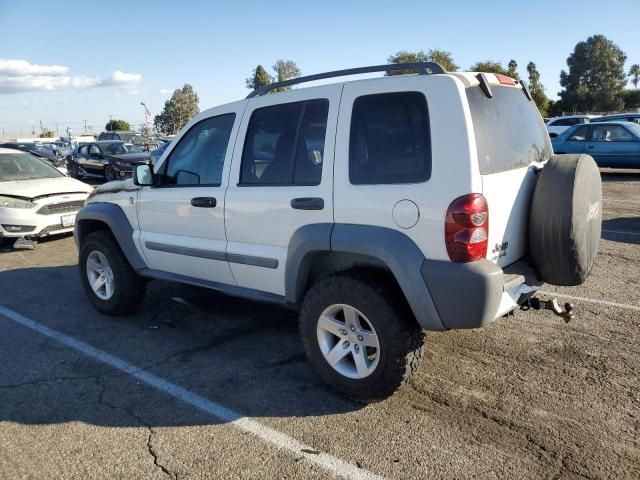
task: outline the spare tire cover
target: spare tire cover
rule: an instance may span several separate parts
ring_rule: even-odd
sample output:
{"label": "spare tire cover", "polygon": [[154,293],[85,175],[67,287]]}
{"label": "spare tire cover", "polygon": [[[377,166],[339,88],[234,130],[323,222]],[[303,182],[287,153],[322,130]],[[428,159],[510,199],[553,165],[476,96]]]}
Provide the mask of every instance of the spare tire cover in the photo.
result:
{"label": "spare tire cover", "polygon": [[541,280],[549,284],[571,286],[582,284],[591,273],[601,234],[602,212],[602,195],[601,178],[597,165],[591,156],[582,154],[556,155],[546,164],[540,173],[534,192],[529,221],[529,247],[532,260]]}

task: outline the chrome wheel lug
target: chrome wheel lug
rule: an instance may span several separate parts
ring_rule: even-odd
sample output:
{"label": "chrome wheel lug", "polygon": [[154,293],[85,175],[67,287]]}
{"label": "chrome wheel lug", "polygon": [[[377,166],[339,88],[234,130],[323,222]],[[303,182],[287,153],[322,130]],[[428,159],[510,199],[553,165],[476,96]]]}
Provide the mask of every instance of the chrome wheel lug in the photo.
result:
{"label": "chrome wheel lug", "polygon": [[350,328],[350,329],[353,333],[355,331],[355,327],[352,325]]}
{"label": "chrome wheel lug", "polygon": [[345,349],[349,347],[350,343],[349,341],[344,341],[342,345],[343,348]]}
{"label": "chrome wheel lug", "polygon": [[363,341],[363,337],[362,335],[358,335],[358,339],[359,341]]}

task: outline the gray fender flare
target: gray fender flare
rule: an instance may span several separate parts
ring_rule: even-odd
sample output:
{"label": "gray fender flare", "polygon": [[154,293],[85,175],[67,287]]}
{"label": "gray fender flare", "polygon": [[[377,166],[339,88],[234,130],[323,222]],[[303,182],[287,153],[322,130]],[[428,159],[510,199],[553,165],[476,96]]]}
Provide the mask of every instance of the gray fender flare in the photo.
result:
{"label": "gray fender flare", "polygon": [[96,221],[105,224],[110,230],[133,269],[137,271],[146,268],[146,264],[140,255],[133,241],[133,229],[123,210],[118,205],[107,203],[96,202],[89,204],[82,208],[77,215],[74,236],[77,247],[80,248],[84,239],[91,231],[96,229],[91,227]]}
{"label": "gray fender flare", "polygon": [[336,252],[371,257],[386,265],[394,276],[405,296],[419,324],[426,330],[445,330],[421,273],[421,267],[425,259],[423,253],[411,239],[401,232],[383,227],[346,224],[313,224],[298,229],[290,240],[285,275],[285,295],[288,303],[297,303],[302,297],[313,254],[320,252]]}

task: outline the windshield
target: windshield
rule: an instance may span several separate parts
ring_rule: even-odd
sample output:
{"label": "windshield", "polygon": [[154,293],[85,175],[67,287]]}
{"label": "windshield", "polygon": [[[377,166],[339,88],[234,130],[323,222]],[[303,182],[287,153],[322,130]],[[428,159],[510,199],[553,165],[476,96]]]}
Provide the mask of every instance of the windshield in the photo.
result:
{"label": "windshield", "polygon": [[55,178],[64,176],[59,171],[46,162],[39,159],[29,154],[16,151],[11,153],[0,153],[0,181],[7,181],[24,180],[46,178]]}
{"label": "windshield", "polygon": [[491,174],[528,166],[533,162],[542,162],[547,160],[553,155],[549,136],[535,104],[527,99],[522,89],[513,87],[492,85],[493,98],[488,98],[479,87],[466,88],[476,139],[478,159],[481,174]]}
{"label": "windshield", "polygon": [[124,144],[124,145],[128,153],[143,153],[143,151],[136,145],[129,143]]}
{"label": "windshield", "polygon": [[115,155],[127,153],[126,149],[122,143],[115,143],[111,144],[105,144],[101,146],[102,149],[104,154],[109,155]]}
{"label": "windshield", "polygon": [[626,124],[626,128],[628,128],[636,137],[640,138],[640,125],[634,122],[630,122]]}

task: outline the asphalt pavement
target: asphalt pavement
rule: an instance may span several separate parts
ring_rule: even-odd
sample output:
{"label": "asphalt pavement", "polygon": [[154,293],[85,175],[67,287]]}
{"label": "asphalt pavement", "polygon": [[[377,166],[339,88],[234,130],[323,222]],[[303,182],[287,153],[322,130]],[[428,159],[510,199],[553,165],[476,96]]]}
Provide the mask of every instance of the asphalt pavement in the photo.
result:
{"label": "asphalt pavement", "polygon": [[575,304],[577,317],[568,324],[548,311],[520,311],[483,329],[426,334],[425,359],[412,383],[385,402],[364,406],[345,399],[326,388],[307,362],[298,336],[295,313],[272,306],[233,298],[203,289],[164,282],[150,282],[145,302],[135,315],[111,319],[96,312],[86,299],[80,285],[76,249],[71,236],[41,241],[33,251],[4,251],[0,260],[0,478],[177,478],[446,478],[640,478],[640,173],[604,173],[603,237],[592,276],[578,288],[545,287],[547,291]]}

